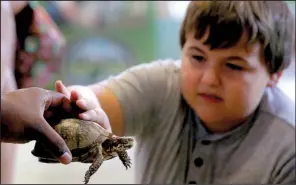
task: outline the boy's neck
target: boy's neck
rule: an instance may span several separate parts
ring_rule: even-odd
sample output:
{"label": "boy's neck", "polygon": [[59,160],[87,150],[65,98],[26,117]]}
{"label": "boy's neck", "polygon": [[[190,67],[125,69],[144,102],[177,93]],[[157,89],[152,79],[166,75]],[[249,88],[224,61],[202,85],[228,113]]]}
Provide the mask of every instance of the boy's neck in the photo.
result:
{"label": "boy's neck", "polygon": [[246,122],[247,121],[243,120],[239,122],[233,122],[221,123],[215,122],[217,123],[208,123],[201,121],[201,123],[204,127],[208,133],[213,134],[221,134],[226,133],[230,131],[235,129]]}
{"label": "boy's neck", "polygon": [[207,132],[207,133],[212,134],[221,134],[229,132],[235,129],[244,124],[246,124],[252,121],[254,121],[255,116],[258,109],[255,112],[243,119],[239,121],[231,122],[223,122],[207,123],[201,120],[200,119],[201,123]]}

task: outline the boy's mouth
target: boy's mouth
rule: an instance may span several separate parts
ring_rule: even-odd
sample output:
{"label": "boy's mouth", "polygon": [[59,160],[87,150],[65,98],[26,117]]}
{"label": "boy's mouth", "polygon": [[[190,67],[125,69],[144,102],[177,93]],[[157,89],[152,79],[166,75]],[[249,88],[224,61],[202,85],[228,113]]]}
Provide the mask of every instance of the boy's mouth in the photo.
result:
{"label": "boy's mouth", "polygon": [[199,93],[197,94],[205,100],[209,102],[216,103],[222,102],[223,100],[222,98],[214,94],[203,93]]}

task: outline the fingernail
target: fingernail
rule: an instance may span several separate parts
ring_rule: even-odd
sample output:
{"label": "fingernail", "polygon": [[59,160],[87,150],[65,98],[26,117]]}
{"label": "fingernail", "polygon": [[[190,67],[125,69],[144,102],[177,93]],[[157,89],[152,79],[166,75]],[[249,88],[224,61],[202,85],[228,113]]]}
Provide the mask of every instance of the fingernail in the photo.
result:
{"label": "fingernail", "polygon": [[72,160],[72,159],[71,155],[67,152],[65,152],[60,158],[60,162],[64,164],[69,164]]}

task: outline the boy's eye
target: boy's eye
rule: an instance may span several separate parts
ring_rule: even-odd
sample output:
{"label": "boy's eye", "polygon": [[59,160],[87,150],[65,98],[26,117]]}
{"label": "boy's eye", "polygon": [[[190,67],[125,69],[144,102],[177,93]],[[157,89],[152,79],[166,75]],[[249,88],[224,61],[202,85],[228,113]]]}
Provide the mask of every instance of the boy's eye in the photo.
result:
{"label": "boy's eye", "polygon": [[194,59],[198,61],[203,61],[205,58],[203,56],[199,56],[197,55],[192,57],[194,58]]}
{"label": "boy's eye", "polygon": [[239,66],[232,64],[229,63],[225,65],[228,65],[226,66],[234,70],[242,70],[243,68]]}

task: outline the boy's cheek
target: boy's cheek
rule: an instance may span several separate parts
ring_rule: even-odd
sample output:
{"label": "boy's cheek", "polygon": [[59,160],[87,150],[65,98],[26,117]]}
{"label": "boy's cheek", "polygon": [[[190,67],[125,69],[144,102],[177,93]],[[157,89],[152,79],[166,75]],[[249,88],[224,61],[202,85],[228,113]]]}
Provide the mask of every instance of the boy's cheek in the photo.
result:
{"label": "boy's cheek", "polygon": [[191,65],[190,61],[186,58],[184,58],[182,64],[181,69],[184,82],[191,86],[196,86],[194,87],[195,89],[198,87],[196,87],[198,83],[198,78],[199,74],[197,70]]}
{"label": "boy's cheek", "polygon": [[187,90],[194,91],[196,91],[197,90],[198,80],[197,74],[191,69],[187,68],[186,70],[184,67],[182,74],[182,80],[183,86],[187,88]]}
{"label": "boy's cheek", "polygon": [[244,90],[240,89],[242,90],[235,90],[231,92],[233,93],[226,93],[227,95],[225,98],[225,102],[227,105],[231,110],[234,115],[240,115],[238,116],[243,117],[247,116],[253,112],[256,107],[258,99],[255,95],[254,97],[254,92],[248,91],[249,90]]}
{"label": "boy's cheek", "polygon": [[196,102],[198,85],[197,81],[198,82],[196,75],[187,71],[187,72],[183,74],[182,85],[182,93],[185,98],[188,102],[189,104],[194,105]]}

